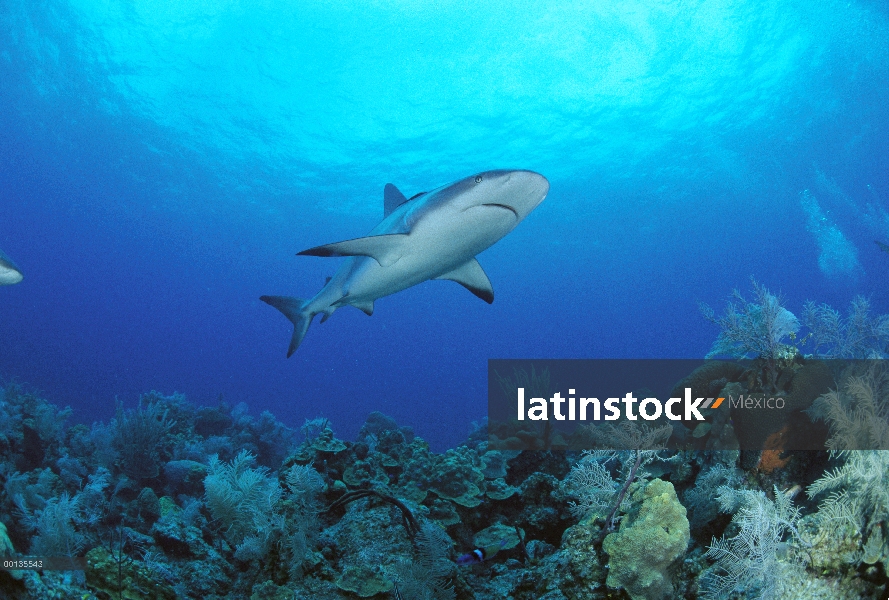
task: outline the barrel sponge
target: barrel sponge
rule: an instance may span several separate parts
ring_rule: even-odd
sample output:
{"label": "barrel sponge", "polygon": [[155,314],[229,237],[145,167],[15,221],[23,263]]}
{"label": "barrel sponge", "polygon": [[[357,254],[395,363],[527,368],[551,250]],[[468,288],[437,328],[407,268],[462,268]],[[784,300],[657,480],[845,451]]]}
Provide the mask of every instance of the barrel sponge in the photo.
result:
{"label": "barrel sponge", "polygon": [[622,522],[618,531],[607,536],[603,543],[603,548],[610,556],[607,584],[613,588],[623,588],[633,600],[659,600],[672,597],[671,568],[685,555],[689,541],[689,523],[686,517],[686,509],[679,501],[671,483],[656,479],[643,488],[634,492],[632,496],[632,509]]}

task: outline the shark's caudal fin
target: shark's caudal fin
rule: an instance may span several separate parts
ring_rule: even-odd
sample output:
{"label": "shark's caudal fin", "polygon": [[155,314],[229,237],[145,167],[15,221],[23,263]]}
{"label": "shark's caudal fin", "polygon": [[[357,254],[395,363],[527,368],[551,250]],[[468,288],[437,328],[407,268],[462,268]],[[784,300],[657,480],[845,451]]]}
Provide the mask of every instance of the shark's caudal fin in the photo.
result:
{"label": "shark's caudal fin", "polygon": [[294,324],[294,329],[287,355],[288,359],[297,350],[303,339],[315,314],[304,310],[305,302],[301,299],[292,297],[278,296],[261,296],[259,299],[276,308],[284,314]]}

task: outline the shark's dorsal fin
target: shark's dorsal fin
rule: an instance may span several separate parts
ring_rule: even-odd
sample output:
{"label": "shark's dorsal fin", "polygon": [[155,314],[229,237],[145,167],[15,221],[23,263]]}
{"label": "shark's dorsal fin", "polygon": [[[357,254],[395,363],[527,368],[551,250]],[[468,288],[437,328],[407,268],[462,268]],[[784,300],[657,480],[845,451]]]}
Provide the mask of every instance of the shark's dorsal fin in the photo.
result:
{"label": "shark's dorsal fin", "polygon": [[489,279],[476,259],[473,258],[455,269],[439,276],[435,279],[450,280],[459,283],[475,295],[490,304],[494,301],[494,294],[492,286]]}
{"label": "shark's dorsal fin", "polygon": [[319,256],[324,257],[359,256],[367,256],[375,259],[381,266],[386,267],[392,265],[401,258],[403,251],[403,243],[408,238],[408,234],[386,234],[388,235],[370,236],[315,247],[297,253],[297,255]]}
{"label": "shark's dorsal fin", "polygon": [[398,190],[396,186],[390,183],[387,183],[384,188],[384,218],[389,216],[393,212],[400,206],[409,200]]}

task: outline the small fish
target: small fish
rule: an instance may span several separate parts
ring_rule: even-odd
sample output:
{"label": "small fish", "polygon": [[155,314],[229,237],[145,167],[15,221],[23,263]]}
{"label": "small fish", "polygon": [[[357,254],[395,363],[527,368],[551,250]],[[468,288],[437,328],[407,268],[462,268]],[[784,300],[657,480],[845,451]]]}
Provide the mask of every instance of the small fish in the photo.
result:
{"label": "small fish", "polygon": [[503,540],[498,544],[490,545],[486,547],[479,547],[474,549],[470,552],[458,556],[456,562],[458,566],[467,566],[481,563],[492,558],[501,549],[505,546],[507,540]]}
{"label": "small fish", "polygon": [[883,243],[879,241],[875,241],[875,242],[882,251],[889,253],[889,245]]}
{"label": "small fish", "polygon": [[792,499],[802,490],[802,486],[799,484],[797,484],[784,491],[785,497]]}

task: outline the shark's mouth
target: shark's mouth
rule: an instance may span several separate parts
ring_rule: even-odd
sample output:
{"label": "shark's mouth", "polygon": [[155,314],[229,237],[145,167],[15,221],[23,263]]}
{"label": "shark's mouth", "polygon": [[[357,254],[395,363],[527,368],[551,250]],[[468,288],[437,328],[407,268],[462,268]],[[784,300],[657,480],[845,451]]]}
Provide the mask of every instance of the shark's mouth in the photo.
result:
{"label": "shark's mouth", "polygon": [[519,216],[516,210],[512,207],[504,204],[494,203],[486,203],[481,206],[487,206],[499,208],[507,210],[511,212],[515,217],[518,221]]}

